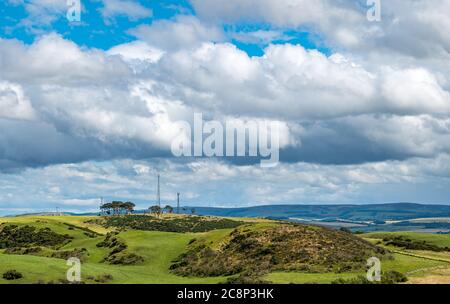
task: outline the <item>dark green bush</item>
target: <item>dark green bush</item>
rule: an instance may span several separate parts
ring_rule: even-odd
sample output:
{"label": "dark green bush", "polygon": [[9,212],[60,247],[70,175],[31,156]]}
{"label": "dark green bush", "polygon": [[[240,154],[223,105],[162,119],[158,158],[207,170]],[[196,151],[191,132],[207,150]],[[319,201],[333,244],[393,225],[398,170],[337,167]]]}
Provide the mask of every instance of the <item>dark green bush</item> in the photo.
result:
{"label": "dark green bush", "polygon": [[108,254],[103,261],[112,264],[119,265],[117,264],[124,265],[131,265],[138,264],[144,261],[144,258],[135,254],[131,253],[126,253],[126,250],[128,247],[125,242],[117,238],[118,232],[113,232],[107,234],[104,240],[96,245],[97,247],[102,248],[111,248],[111,250]]}
{"label": "dark green bush", "polygon": [[404,283],[408,281],[408,278],[403,274],[399,272],[395,271],[389,271],[385,273],[383,273],[382,278],[382,282],[380,283],[387,284]]}
{"label": "dark green bush", "polygon": [[113,227],[131,229],[149,231],[158,231],[183,233],[190,232],[205,232],[218,229],[225,229],[238,227],[244,223],[242,222],[219,218],[192,216],[168,218],[158,218],[150,216],[140,215],[132,215],[134,216],[106,217],[102,225],[106,227]]}
{"label": "dark green bush", "polygon": [[388,236],[383,239],[384,243],[389,246],[393,246],[411,250],[426,250],[430,251],[439,252],[450,251],[450,248],[446,247],[440,247],[431,243],[424,241],[416,240],[412,240],[403,236]]}
{"label": "dark green bush", "polygon": [[133,253],[118,253],[120,254],[109,255],[109,256],[105,258],[105,261],[113,265],[135,265],[144,262],[144,258]]}
{"label": "dark green bush", "polygon": [[110,274],[103,274],[101,275],[100,275],[93,279],[95,282],[102,283],[106,283],[113,280],[113,276]]}
{"label": "dark green bush", "polygon": [[185,276],[226,276],[240,273],[244,271],[248,273],[264,273],[272,271],[301,271],[305,272],[358,271],[364,271],[367,259],[372,256],[382,256],[388,252],[374,245],[349,233],[323,228],[304,225],[286,224],[281,224],[274,227],[259,229],[247,229],[247,226],[234,230],[219,248],[211,247],[210,243],[200,239],[188,245],[187,251],[176,259],[170,269],[175,274]]}
{"label": "dark green bush", "polygon": [[246,274],[235,277],[230,278],[229,277],[225,283],[226,284],[247,284],[245,285],[252,284],[270,284],[270,282],[265,280],[261,279],[261,277],[256,275],[244,275]]}
{"label": "dark green bush", "polygon": [[89,229],[89,228],[78,226],[68,223],[64,223],[64,225],[68,226],[68,229],[71,230],[79,230],[83,231],[85,235],[91,238],[94,238],[100,236],[102,235],[94,231]]}
{"label": "dark green bush", "polygon": [[21,273],[15,270],[8,270],[3,274],[3,278],[6,280],[16,280],[21,278],[24,276]]}
{"label": "dark green bush", "polygon": [[76,249],[69,251],[59,251],[55,252],[50,256],[53,258],[63,259],[66,260],[73,257],[76,258],[81,259],[79,260],[83,261],[85,260],[87,255],[88,255],[88,252],[86,248],[82,248],[80,249],[76,248]]}
{"label": "dark green bush", "polygon": [[346,280],[341,278],[332,282],[332,284],[392,284],[403,283],[408,281],[407,277],[403,274],[399,272],[395,271],[387,271],[389,272],[382,273],[381,280],[380,282],[372,282],[368,280],[365,276],[359,276],[355,278],[348,279]]}
{"label": "dark green bush", "polygon": [[357,277],[349,279],[345,279],[341,278],[338,279],[333,281],[332,284],[354,284],[358,285],[373,284],[364,276],[357,276]]}
{"label": "dark green bush", "polygon": [[26,226],[8,225],[1,228],[0,233],[0,249],[3,249],[15,247],[34,247],[39,246],[50,247],[54,247],[63,245],[73,239],[70,235],[62,235],[54,232],[48,228],[44,228],[38,229],[32,226]]}

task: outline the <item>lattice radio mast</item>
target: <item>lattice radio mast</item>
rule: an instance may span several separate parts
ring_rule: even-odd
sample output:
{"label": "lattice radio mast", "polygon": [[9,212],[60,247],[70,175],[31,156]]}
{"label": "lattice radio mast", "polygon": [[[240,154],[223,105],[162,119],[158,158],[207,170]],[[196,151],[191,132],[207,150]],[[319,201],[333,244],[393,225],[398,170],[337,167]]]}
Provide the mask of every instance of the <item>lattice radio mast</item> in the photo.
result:
{"label": "lattice radio mast", "polygon": [[158,206],[161,207],[161,203],[160,188],[160,176],[158,173],[157,180],[157,198]]}

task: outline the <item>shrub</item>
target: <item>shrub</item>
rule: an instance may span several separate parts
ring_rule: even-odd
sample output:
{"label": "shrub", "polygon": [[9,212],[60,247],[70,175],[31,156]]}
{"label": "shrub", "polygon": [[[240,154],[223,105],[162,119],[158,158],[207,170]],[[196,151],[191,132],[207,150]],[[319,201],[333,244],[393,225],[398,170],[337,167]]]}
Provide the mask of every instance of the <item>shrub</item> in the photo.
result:
{"label": "shrub", "polygon": [[25,255],[31,254],[31,255],[40,253],[42,250],[42,248],[40,247],[31,247],[27,248],[15,247],[10,247],[12,248],[8,248],[3,252],[6,254]]}
{"label": "shrub", "polygon": [[271,283],[262,279],[258,276],[254,275],[241,275],[237,277],[228,278],[225,284],[269,284]]}
{"label": "shrub", "polygon": [[108,247],[111,248],[115,246],[116,246],[119,241],[118,240],[115,236],[119,234],[116,232],[108,232],[105,238],[102,242],[99,242],[99,243],[95,245],[100,248]]}
{"label": "shrub", "polygon": [[19,247],[9,247],[11,248],[7,248],[4,252],[6,254],[11,254],[22,255],[23,253],[23,249]]}
{"label": "shrub", "polygon": [[103,226],[107,227],[113,227],[127,229],[131,229],[149,231],[158,231],[183,233],[190,232],[204,232],[219,229],[235,228],[245,223],[242,222],[226,219],[210,217],[190,216],[173,218],[158,218],[150,216],[138,215],[132,215],[134,216],[118,217],[107,217],[102,223]]}
{"label": "shrub", "polygon": [[341,227],[339,230],[342,232],[348,233],[352,233],[352,232],[349,228],[345,227]]}
{"label": "shrub", "polygon": [[407,277],[403,274],[399,272],[395,271],[389,271],[382,274],[380,282],[372,282],[368,280],[365,276],[359,276],[355,278],[348,279],[346,280],[341,278],[332,282],[332,284],[390,284],[403,283],[408,281]]}
{"label": "shrub", "polygon": [[373,284],[364,276],[357,276],[357,277],[349,279],[345,280],[347,279],[340,278],[332,282],[332,284],[355,284],[359,285],[364,284],[362,285],[369,284]]}
{"label": "shrub", "polygon": [[91,238],[94,238],[98,236],[100,236],[102,235],[94,231],[89,229],[89,228],[77,226],[69,223],[64,223],[64,225],[68,226],[68,230],[79,230],[83,231],[85,235]]}
{"label": "shrub", "polygon": [[133,253],[121,253],[117,254],[111,255],[106,258],[105,257],[105,261],[113,265],[135,265],[144,262],[144,258]]}
{"label": "shrub", "polygon": [[382,278],[382,282],[380,283],[387,284],[404,283],[408,281],[408,278],[403,274],[399,272],[395,271],[389,271],[385,273],[383,273]]}
{"label": "shrub", "polygon": [[75,257],[81,260],[81,261],[85,260],[86,255],[88,255],[88,252],[86,248],[84,248],[78,249],[78,248],[71,251],[59,251],[55,252],[50,256],[53,258],[63,259],[66,260],[70,258]]}
{"label": "shrub", "polygon": [[38,229],[35,227],[26,225],[26,226],[8,225],[3,227],[0,231],[0,249],[3,249],[15,247],[30,247],[35,246],[54,247],[66,244],[68,242],[73,239],[71,236],[59,234],[54,232],[48,228],[44,228]]}
{"label": "shrub", "polygon": [[107,234],[104,240],[96,245],[97,247],[102,248],[111,248],[111,250],[108,254],[103,261],[111,264],[132,265],[140,263],[145,259],[135,254],[126,253],[125,251],[128,247],[125,242],[117,238],[118,232],[113,232]]}
{"label": "shrub", "polygon": [[3,278],[6,280],[16,280],[21,278],[24,276],[21,273],[15,270],[8,270],[3,274]]}
{"label": "shrub", "polygon": [[188,246],[187,251],[174,260],[170,270],[177,275],[188,276],[225,276],[237,274],[243,271],[257,273],[269,272],[274,270],[315,272],[338,271],[343,272],[364,270],[367,258],[375,255],[380,256],[387,254],[385,250],[361,239],[349,233],[323,228],[304,225],[286,224],[281,224],[276,227],[272,227],[260,229],[249,229],[245,226],[232,232],[227,240],[221,244],[219,248],[213,248],[206,240],[200,239]]}
{"label": "shrub", "polygon": [[101,275],[100,275],[93,279],[95,282],[102,283],[106,283],[113,280],[113,276],[110,274],[103,274]]}
{"label": "shrub", "polygon": [[23,254],[28,255],[26,254],[31,254],[31,255],[39,253],[43,250],[42,249],[41,247],[29,247],[31,248],[26,248],[23,253]]}
{"label": "shrub", "polygon": [[425,250],[437,252],[450,251],[450,248],[446,247],[440,247],[431,243],[425,241],[413,240],[407,238],[403,236],[388,236],[383,239],[383,241],[387,245],[398,247],[411,250]]}

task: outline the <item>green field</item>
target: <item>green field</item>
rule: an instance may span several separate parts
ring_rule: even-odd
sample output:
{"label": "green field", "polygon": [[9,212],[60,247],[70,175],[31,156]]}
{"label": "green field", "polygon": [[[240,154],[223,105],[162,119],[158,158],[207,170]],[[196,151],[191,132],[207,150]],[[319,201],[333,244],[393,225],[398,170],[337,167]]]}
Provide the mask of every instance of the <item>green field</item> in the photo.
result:
{"label": "green field", "polygon": [[[440,281],[447,282],[450,278],[448,271],[450,268],[450,252],[436,252],[417,250],[405,250],[397,248],[387,248],[394,252],[394,259],[382,260],[382,271],[390,271],[394,270],[407,275],[411,281],[421,282],[421,279],[430,276],[436,277],[436,273],[442,272],[444,273]],[[364,273],[348,273],[336,274],[332,273],[322,274],[312,274],[296,273],[278,272],[267,275],[267,279],[279,283],[296,283],[300,284],[311,283],[329,283],[339,278],[347,279],[356,277],[359,275],[364,275]],[[450,235],[442,235],[421,233],[409,232],[385,232],[381,233],[370,233],[362,235],[363,238],[375,243],[388,236],[403,236],[414,240],[430,242],[435,245],[443,247],[450,246]]]}
{"label": "green field", "polygon": [[403,236],[409,238],[413,240],[425,241],[438,246],[445,247],[450,247],[450,235],[442,234],[417,233],[417,232],[377,232],[371,233],[364,234],[364,237],[375,239],[382,239],[387,236]]}
{"label": "green field", "polygon": [[[275,283],[288,284],[286,283],[305,284],[325,284],[330,283],[340,278],[347,279],[354,278],[358,276],[365,276],[364,272],[356,273],[327,273],[323,274],[323,273],[316,274],[288,272],[275,272],[266,276],[267,279]],[[382,271],[390,271],[394,270],[406,274],[413,272],[416,275],[423,275],[423,272],[414,272],[420,270],[433,269],[439,266],[446,266],[446,263],[427,259],[398,254],[394,254],[394,260],[386,260],[382,261]]]}
{"label": "green field", "polygon": [[[393,261],[388,261],[383,264],[386,269],[394,269],[406,274],[410,278],[410,282],[415,283],[446,283],[450,282],[450,252],[446,251],[442,252],[438,252],[421,250],[411,250],[400,248],[387,246],[388,249],[396,253],[396,259]],[[406,238],[416,241],[426,242],[441,247],[450,247],[450,235],[430,234],[425,233],[407,232],[393,232],[369,233],[361,236],[372,242],[379,242],[386,237],[396,237],[400,236]]]}
{"label": "green field", "polygon": [[[169,270],[173,260],[183,253],[192,239],[205,239],[213,248],[218,248],[233,229],[225,229],[199,233],[177,233],[150,231],[139,231],[129,229],[119,234],[119,238],[126,241],[129,251],[143,257],[145,261],[141,264],[128,266],[110,265],[101,261],[108,252],[108,248],[100,248],[95,245],[105,239],[104,234],[112,230],[99,225],[86,223],[90,219],[95,219],[95,217],[71,217],[28,217],[0,218],[0,223],[34,226],[40,228],[49,228],[55,232],[72,236],[72,241],[57,250],[70,250],[78,248],[86,248],[89,254],[82,265],[82,280],[87,283],[95,283],[94,278],[104,275],[111,275],[113,279],[107,283],[129,284],[138,283],[173,284],[179,283],[214,284],[227,281],[227,277],[183,277],[172,274]],[[5,254],[4,250],[0,250],[0,275],[9,270],[14,269],[22,273],[24,277],[13,281],[8,281],[0,277],[0,283],[52,283],[65,279],[68,268],[64,259],[49,258],[45,250],[37,255],[44,256]],[[426,276],[428,270],[444,267],[450,268],[450,254],[446,253],[416,252],[413,257],[411,252],[400,252],[393,254],[393,259],[384,260],[382,265],[383,271],[394,270],[407,274],[411,274],[411,277]],[[276,283],[329,283],[339,278],[348,279],[365,273],[312,273],[290,272],[274,272],[265,275],[264,279]],[[407,233],[408,237],[413,237],[442,245],[450,245],[450,236],[417,234]],[[258,229],[276,226],[276,222],[261,221],[257,224],[253,219],[251,229]],[[95,237],[87,237],[83,227],[101,234]],[[378,239],[383,237],[379,234],[367,234],[364,238]],[[65,224],[71,224],[81,229],[71,227]]]}

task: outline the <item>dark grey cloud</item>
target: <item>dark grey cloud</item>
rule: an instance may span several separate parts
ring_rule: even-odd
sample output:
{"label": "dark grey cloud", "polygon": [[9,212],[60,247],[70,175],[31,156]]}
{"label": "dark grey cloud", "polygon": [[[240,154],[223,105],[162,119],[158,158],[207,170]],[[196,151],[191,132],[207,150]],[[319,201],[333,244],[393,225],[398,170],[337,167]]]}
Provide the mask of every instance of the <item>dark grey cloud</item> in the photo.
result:
{"label": "dark grey cloud", "polygon": [[7,172],[14,172],[29,168],[43,167],[56,164],[78,163],[91,160],[103,161],[119,158],[144,159],[154,157],[170,157],[169,152],[160,149],[144,142],[118,140],[114,141],[102,141],[95,137],[86,137],[76,136],[73,134],[60,132],[52,125],[45,123],[39,122],[0,119],[0,163],[0,171]]}

